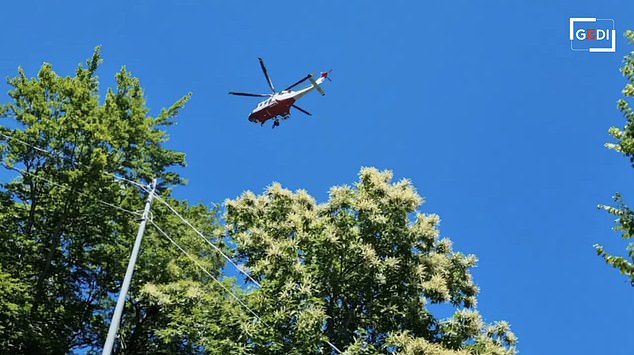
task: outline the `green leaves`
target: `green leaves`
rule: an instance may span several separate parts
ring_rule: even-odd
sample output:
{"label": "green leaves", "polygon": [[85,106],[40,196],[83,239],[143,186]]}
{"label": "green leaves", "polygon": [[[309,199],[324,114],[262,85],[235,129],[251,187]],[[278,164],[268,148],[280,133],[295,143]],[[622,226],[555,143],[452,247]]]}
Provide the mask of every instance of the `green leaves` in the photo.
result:
{"label": "green leaves", "polygon": [[[624,98],[618,100],[617,108],[621,111],[627,121],[623,128],[612,127],[609,131],[610,135],[615,138],[616,143],[606,143],[606,147],[623,154],[629,158],[631,163],[634,164],[634,114],[628,100],[634,96],[634,50],[624,57],[624,63],[621,69],[622,74],[626,77],[628,81],[623,91]],[[617,224],[613,229],[621,234],[622,239],[630,239],[634,234],[634,212],[626,205],[622,196],[618,192],[614,198],[616,206],[599,205],[600,208],[617,217]],[[627,252],[627,256],[623,256],[613,255],[607,252],[601,245],[595,244],[594,246],[597,254],[605,260],[608,264],[613,266],[630,279],[630,283],[634,288],[634,243],[629,243],[626,248]],[[624,35],[633,46],[634,44],[634,31],[628,30]]]}
{"label": "green leaves", "polygon": [[[140,82],[124,67],[115,75],[116,87],[108,90],[102,103],[99,98],[99,82],[96,73],[102,60],[98,46],[91,58],[76,69],[75,76],[60,76],[49,63],[44,63],[35,77],[29,78],[21,67],[16,76],[8,80],[10,102],[0,106],[0,161],[14,171],[14,180],[0,184],[0,340],[0,348],[9,353],[66,353],[81,347],[96,349],[101,347],[130,252],[137,225],[136,216],[122,211],[137,211],[144,205],[145,193],[134,186],[116,181],[113,175],[145,184],[153,178],[159,179],[161,195],[200,230],[211,237],[219,234],[215,210],[170,198],[170,187],[183,181],[171,168],[185,165],[185,154],[163,147],[169,136],[162,128],[172,123],[189,98],[189,93],[155,117],[150,116]],[[197,300],[202,293],[206,304],[224,304],[226,296],[217,290],[209,292],[210,278],[153,229],[148,228],[121,326],[122,344],[117,348],[132,353],[136,349],[197,353],[201,339],[212,342],[215,338],[182,331],[189,322],[174,326],[188,307],[203,307]],[[203,240],[162,205],[155,205],[152,210],[152,219],[195,256],[212,275],[219,275],[223,264],[219,256],[210,250]],[[230,302],[223,310],[241,317],[235,310],[235,302]]]}
{"label": "green leaves", "polygon": [[[334,353],[333,345],[349,354],[403,353],[456,354],[514,354],[516,339],[505,323],[486,325],[475,308],[478,289],[469,273],[477,258],[454,251],[451,241],[440,236],[438,215],[418,213],[423,200],[408,179],[394,182],[392,172],[362,167],[356,184],[331,188],[329,201],[319,205],[305,190],[293,192],[274,182],[262,196],[247,192],[235,200],[227,200],[224,229],[218,223],[218,209],[188,203],[170,197],[170,187],[183,181],[171,168],[185,165],[185,154],[164,148],[168,136],[163,127],[171,125],[192,94],[187,94],[153,118],[149,113],[140,81],[124,67],[115,76],[116,84],[100,101],[97,71],[102,58],[98,46],[90,59],[76,69],[75,76],[60,76],[45,62],[35,78],[29,78],[22,69],[9,81],[11,102],[0,106],[0,143],[0,160],[15,173],[15,179],[0,186],[0,348],[11,353],[67,353],[79,348],[100,349],[137,228],[136,212],[144,205],[145,191],[114,179],[112,174],[144,184],[157,177],[161,198],[202,233],[195,232],[162,203],[153,203],[151,222],[146,233],[123,316],[116,351],[123,353],[241,354],[289,354]],[[240,260],[261,288],[243,287],[223,274],[224,261],[208,242]],[[457,312],[448,319],[436,319],[425,306],[430,303],[450,303]]]}
{"label": "green leaves", "polygon": [[[422,214],[417,211],[423,201],[408,180],[392,182],[392,172],[363,167],[354,186],[331,187],[329,201],[319,206],[305,191],[291,192],[274,183],[259,197],[248,191],[237,199],[226,201],[227,236],[236,240],[238,255],[261,282],[262,288],[248,294],[249,305],[262,316],[263,322],[252,330],[255,354],[331,352],[326,339],[349,354],[405,352],[440,351],[436,353],[458,354],[460,348],[479,344],[487,352],[514,353],[515,338],[507,328],[501,334],[511,340],[497,343],[489,334],[477,311],[468,309],[475,306],[478,289],[468,270],[476,264],[476,256],[455,253],[449,240],[439,238],[439,216]],[[424,306],[427,302],[438,303],[450,302],[458,309],[454,317],[443,321],[435,319]]]}

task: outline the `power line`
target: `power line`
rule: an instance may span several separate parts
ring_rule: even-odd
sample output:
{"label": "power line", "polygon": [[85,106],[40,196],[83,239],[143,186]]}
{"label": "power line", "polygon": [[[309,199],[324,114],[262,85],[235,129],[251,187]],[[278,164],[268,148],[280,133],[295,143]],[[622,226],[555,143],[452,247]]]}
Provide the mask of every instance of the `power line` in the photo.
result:
{"label": "power line", "polygon": [[129,183],[130,184],[134,185],[142,189],[146,192],[149,192],[147,185],[137,182],[109,172],[104,171],[103,174],[106,175],[114,177],[117,180]]}
{"label": "power line", "polygon": [[[261,287],[260,283],[258,282],[230,258],[218,247],[212,243],[199,231],[177,211],[158,195],[154,197],[165,205],[178,217],[193,230],[226,260],[258,287]],[[0,135],[8,139],[14,140],[24,145],[51,156],[61,157],[62,155],[59,153],[54,152],[41,148],[22,140],[4,133],[0,132]],[[116,175],[116,174],[104,171],[103,174],[114,177],[116,179],[136,186],[149,193],[146,186],[135,181]]]}
{"label": "power line", "polygon": [[165,232],[152,220],[150,218],[149,222],[153,226],[165,237],[173,244],[182,252],[204,272],[210,277],[228,293],[243,307],[251,313],[258,321],[262,321],[260,316],[256,313],[249,307],[237,296],[214,276],[205,268],[192,256],[186,251],[177,243]]}
{"label": "power line", "polygon": [[[46,154],[51,157],[64,158],[62,154],[58,152],[51,151],[34,145],[10,135],[0,132],[0,136],[13,140],[23,145],[33,148],[33,149]],[[101,173],[105,175],[111,176],[118,180],[127,182],[141,188],[148,193],[147,186],[132,180],[123,177],[116,174],[105,171]]]}
{"label": "power line", "polygon": [[[268,326],[256,312],[254,311],[247,305],[237,296],[228,288],[223,284],[205,268],[190,254],[186,251],[165,232],[152,220],[150,218],[149,223],[153,226],[165,237],[173,244],[193,262],[204,272],[210,277],[237,301],[242,307],[248,311],[260,322],[266,326]],[[324,342],[339,354],[343,352],[340,350],[333,344],[327,340]],[[246,330],[244,331],[252,337],[254,336]]]}
{"label": "power line", "polygon": [[[34,178],[44,181],[52,185],[65,189],[70,190],[71,187],[58,183],[28,171],[15,167],[9,167],[6,163],[2,162],[0,163],[7,169],[16,171],[25,174],[29,175]],[[80,191],[76,191],[76,193],[83,196],[91,199],[106,206],[128,213],[134,215],[139,216],[143,215],[140,212],[132,211],[124,208],[118,205],[104,201],[95,197]]]}
{"label": "power line", "polygon": [[186,224],[191,228],[208,244],[212,247],[219,253],[232,265],[241,273],[247,277],[251,281],[261,289],[261,284],[258,282],[245,271],[230,258],[218,247],[212,243],[197,229],[177,211],[169,204],[163,199],[159,196],[156,196],[156,199],[163,204],[168,207],[168,209],[178,217]]}
{"label": "power line", "polygon": [[52,152],[42,148],[36,146],[17,138],[12,136],[7,135],[1,132],[0,131],[0,135],[8,139],[10,139],[18,142],[22,144],[30,147],[38,151],[45,153],[50,156],[62,157],[63,156],[59,153],[55,154]]}
{"label": "power line", "polygon": [[[225,259],[250,280],[260,288],[262,287],[260,284],[241,268],[218,247],[212,243],[197,229],[167,202],[159,196],[154,196],[158,201],[162,203],[173,213],[192,229],[206,242],[222,255]],[[150,219],[150,223],[175,245],[184,253],[206,273],[211,277],[236,300],[259,320],[266,325],[256,313],[252,310],[213,276],[182,248],[177,244]],[[343,352],[326,339],[325,343],[335,350],[339,355]]]}
{"label": "power line", "polygon": [[[218,247],[212,243],[196,228],[168,203],[156,194],[155,198],[166,206],[174,214],[186,224],[195,231],[198,236],[214,249],[225,259],[259,288],[263,286],[258,282],[230,258]],[[149,222],[182,252],[186,254],[191,260],[244,307],[260,321],[263,320],[241,300],[227,288],[201,265],[188,253],[176,243],[150,219]],[[62,153],[57,153],[41,148],[17,138],[0,132],[1,136],[15,141],[51,156],[59,158],[63,158]],[[45,178],[19,168],[9,166],[2,161],[2,165],[8,169],[17,171],[34,177],[61,188],[70,189],[70,187],[57,183]],[[119,206],[93,197],[78,190],[78,194],[93,199],[98,202],[107,206],[138,216],[142,216],[142,213],[131,211]],[[149,193],[147,186],[109,172],[103,172],[103,174],[111,176],[118,180],[134,185]],[[338,353],[343,353],[335,345],[326,340],[325,343],[327,344]]]}

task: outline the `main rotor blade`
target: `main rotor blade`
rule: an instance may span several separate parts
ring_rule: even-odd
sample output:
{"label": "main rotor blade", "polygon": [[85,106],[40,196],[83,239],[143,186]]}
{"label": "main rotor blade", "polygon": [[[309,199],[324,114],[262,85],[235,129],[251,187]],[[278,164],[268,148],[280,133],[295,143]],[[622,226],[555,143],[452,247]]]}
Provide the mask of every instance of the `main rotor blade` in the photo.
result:
{"label": "main rotor blade", "polygon": [[276,92],[265,65],[262,58],[258,58],[263,72],[272,91],[274,93]]}
{"label": "main rotor blade", "polygon": [[242,96],[261,97],[269,97],[272,95],[270,94],[261,94],[253,93],[235,92],[230,92],[227,94]]}
{"label": "main rotor blade", "polygon": [[308,74],[307,76],[302,79],[301,79],[295,83],[291,85],[285,89],[283,90],[289,90],[298,85],[309,79],[311,76],[312,78],[312,74]]}
{"label": "main rotor blade", "polygon": [[306,114],[307,115],[312,116],[312,114],[305,110],[294,104],[291,106],[298,110]]}

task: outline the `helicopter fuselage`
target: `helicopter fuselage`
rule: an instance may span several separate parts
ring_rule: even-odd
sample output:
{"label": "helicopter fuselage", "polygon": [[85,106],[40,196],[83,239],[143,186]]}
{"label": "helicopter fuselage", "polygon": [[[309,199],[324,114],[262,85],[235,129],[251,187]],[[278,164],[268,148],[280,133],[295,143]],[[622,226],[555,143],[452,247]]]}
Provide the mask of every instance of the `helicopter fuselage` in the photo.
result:
{"label": "helicopter fuselage", "polygon": [[294,103],[313,89],[314,89],[313,85],[297,91],[288,90],[276,93],[266,100],[259,103],[249,116],[249,121],[259,123],[263,123],[270,119],[281,117],[285,119],[290,115],[290,108]]}

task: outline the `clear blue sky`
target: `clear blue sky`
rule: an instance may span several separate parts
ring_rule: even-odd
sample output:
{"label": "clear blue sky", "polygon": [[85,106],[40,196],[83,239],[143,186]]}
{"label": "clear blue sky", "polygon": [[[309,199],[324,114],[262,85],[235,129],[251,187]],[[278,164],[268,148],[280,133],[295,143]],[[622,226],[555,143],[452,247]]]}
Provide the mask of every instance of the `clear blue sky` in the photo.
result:
{"label": "clear blue sky", "polygon": [[[615,106],[625,82],[618,70],[624,54],[631,50],[621,34],[634,26],[634,3],[622,1],[482,1],[404,2],[190,1],[89,2],[69,1],[50,2],[12,1],[2,5],[0,75],[13,76],[20,64],[33,76],[43,61],[51,62],[58,74],[72,75],[77,64],[88,58],[96,45],[103,45],[104,63],[99,72],[103,86],[112,86],[114,74],[123,64],[140,78],[153,114],[191,90],[193,97],[170,132],[170,147],[187,153],[188,167],[181,171],[190,184],[175,191],[178,197],[209,204],[237,196],[247,188],[259,193],[274,180],[291,189],[304,188],[324,202],[329,186],[354,182],[361,165],[393,170],[397,178],[409,177],[427,201],[421,211],[441,215],[441,233],[454,241],[455,250],[476,254],[481,260],[473,275],[481,288],[478,308],[488,321],[508,320],[519,337],[521,354],[631,354],[634,290],[625,279],[596,256],[592,244],[599,242],[612,252],[624,253],[625,243],[611,230],[613,217],[597,209],[597,203],[609,203],[614,192],[621,191],[629,202],[634,201],[633,175],[627,159],[604,148],[608,127],[625,123]],[[257,99],[226,95],[228,91],[266,92],[267,87],[256,58],[264,57],[273,81],[279,89],[309,73],[332,69],[333,82],[325,83],[326,97],[312,93],[299,103],[313,114],[312,118],[298,113],[274,130],[246,121]],[[570,51],[568,17],[614,18],[618,37],[616,53],[591,54]],[[1,102],[9,101],[4,83]]]}

